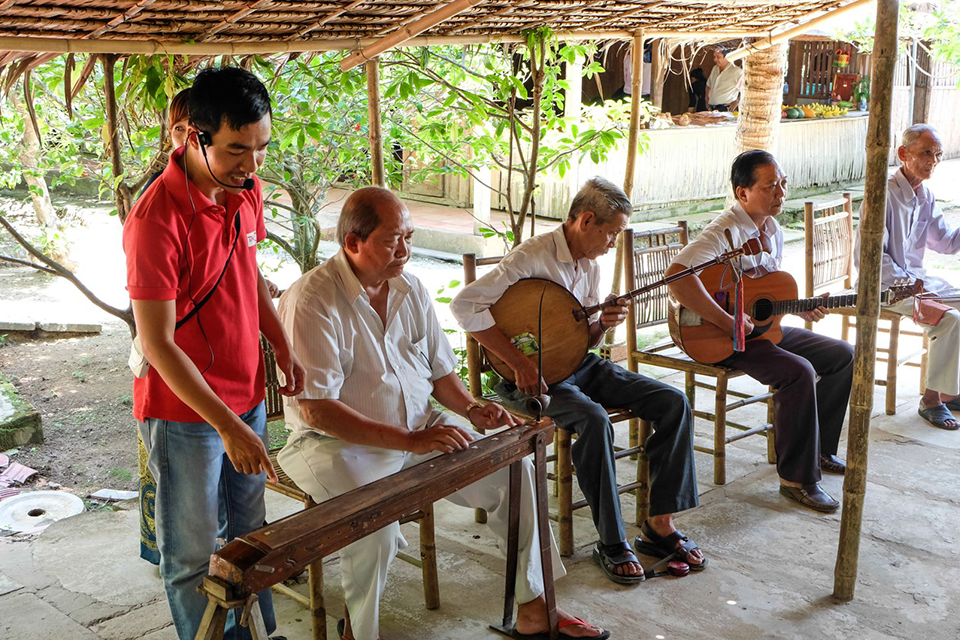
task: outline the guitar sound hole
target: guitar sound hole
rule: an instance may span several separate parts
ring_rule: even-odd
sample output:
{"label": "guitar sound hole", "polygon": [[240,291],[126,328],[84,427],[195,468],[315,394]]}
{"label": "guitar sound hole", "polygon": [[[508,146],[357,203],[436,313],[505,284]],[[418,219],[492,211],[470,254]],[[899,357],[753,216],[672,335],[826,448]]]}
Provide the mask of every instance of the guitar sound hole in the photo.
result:
{"label": "guitar sound hole", "polygon": [[766,321],[772,316],[773,306],[772,301],[768,299],[761,299],[754,304],[752,316],[755,321]]}

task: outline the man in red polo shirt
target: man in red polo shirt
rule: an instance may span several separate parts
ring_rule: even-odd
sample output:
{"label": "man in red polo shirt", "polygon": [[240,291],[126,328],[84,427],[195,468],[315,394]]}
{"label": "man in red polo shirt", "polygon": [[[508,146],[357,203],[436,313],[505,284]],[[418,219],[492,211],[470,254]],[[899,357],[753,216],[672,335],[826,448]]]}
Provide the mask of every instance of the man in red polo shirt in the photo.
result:
{"label": "man in red polo shirt", "polygon": [[[258,339],[261,331],[274,348],[286,385],[281,392],[295,396],[302,388],[303,369],[290,347],[256,262],[256,244],[265,237],[261,188],[255,174],[263,162],[271,131],[270,101],[265,86],[252,74],[236,67],[205,70],[197,76],[190,95],[190,126],[186,145],[172,154],[167,168],[137,203],[125,224],[123,238],[127,261],[127,282],[143,354],[150,366],[134,383],[134,411],[149,457],[148,464],[157,481],[156,522],[161,571],[174,623],[181,640],[194,638],[207,602],[198,590],[219,536],[228,540],[262,526],[265,517],[264,492],[266,477],[276,478],[267,453],[264,401],[264,366]],[[268,632],[276,628],[269,589],[259,595]],[[249,631],[230,615],[225,638],[249,638]]]}

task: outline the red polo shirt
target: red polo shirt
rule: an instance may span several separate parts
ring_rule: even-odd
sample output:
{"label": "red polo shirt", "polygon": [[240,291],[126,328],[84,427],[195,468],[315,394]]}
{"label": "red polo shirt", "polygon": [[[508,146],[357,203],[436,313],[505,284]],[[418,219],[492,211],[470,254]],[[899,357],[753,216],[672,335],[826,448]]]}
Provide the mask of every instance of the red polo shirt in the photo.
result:
{"label": "red polo shirt", "polygon": [[[237,195],[228,194],[225,208],[211,201],[188,181],[179,163],[184,148],[174,151],[164,172],[139,199],[124,224],[123,243],[127,264],[127,289],[132,300],[176,300],[176,319],[182,319],[213,287],[222,272],[236,235],[234,219],[239,209],[241,224],[236,250],[217,290],[203,308],[173,335],[176,343],[200,370],[212,390],[238,415],[251,409],[264,399],[264,369],[259,339],[257,243],[266,237],[260,184],[255,177],[255,188]],[[200,422],[204,420],[172,392],[153,366],[145,378],[135,378],[133,416],[140,421],[150,418],[182,422]]]}

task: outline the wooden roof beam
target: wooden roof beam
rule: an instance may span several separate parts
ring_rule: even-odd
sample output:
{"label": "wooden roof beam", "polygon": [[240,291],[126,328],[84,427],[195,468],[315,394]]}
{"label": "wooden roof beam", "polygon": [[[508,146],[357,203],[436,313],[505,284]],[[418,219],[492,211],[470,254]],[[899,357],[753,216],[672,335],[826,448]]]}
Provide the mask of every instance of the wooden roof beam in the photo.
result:
{"label": "wooden roof beam", "polygon": [[524,8],[536,4],[536,0],[529,0],[525,2],[520,2],[514,5],[509,5],[474,22],[445,31],[445,35],[451,35],[476,26],[483,23],[499,18],[518,9]]}
{"label": "wooden roof beam", "polygon": [[[92,39],[97,38],[104,33],[110,30],[134,17],[146,8],[155,3],[157,0],[141,0],[139,3],[125,12],[119,15],[102,27],[82,36],[81,39]],[[4,8],[0,6],[0,11]]]}
{"label": "wooden roof beam", "polygon": [[356,51],[341,62],[341,70],[347,71],[367,60],[374,58],[380,54],[409,40],[450,18],[476,6],[486,0],[454,0],[446,5],[423,16],[392,34],[379,39],[375,43]]}
{"label": "wooden roof beam", "polygon": [[666,0],[656,0],[630,10],[612,14],[604,18],[581,26],[580,29],[589,29],[617,20],[622,19],[645,12],[662,5],[667,4]]}

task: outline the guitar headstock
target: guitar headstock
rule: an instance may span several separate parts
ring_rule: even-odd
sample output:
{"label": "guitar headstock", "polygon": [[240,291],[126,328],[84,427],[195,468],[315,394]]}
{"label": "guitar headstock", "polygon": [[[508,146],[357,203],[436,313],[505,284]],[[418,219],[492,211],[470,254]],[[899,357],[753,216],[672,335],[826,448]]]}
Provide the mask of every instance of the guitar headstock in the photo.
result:
{"label": "guitar headstock", "polygon": [[716,259],[720,262],[726,262],[738,256],[743,255],[751,256],[759,254],[763,251],[762,246],[758,238],[751,238],[744,243],[739,249],[733,249],[722,254]]}
{"label": "guitar headstock", "polygon": [[883,293],[882,302],[886,305],[892,305],[896,303],[919,294],[923,292],[923,280],[910,281],[909,279],[903,279],[901,280],[895,280],[893,284],[888,290]]}

